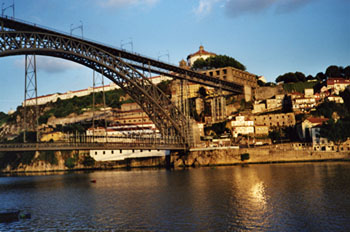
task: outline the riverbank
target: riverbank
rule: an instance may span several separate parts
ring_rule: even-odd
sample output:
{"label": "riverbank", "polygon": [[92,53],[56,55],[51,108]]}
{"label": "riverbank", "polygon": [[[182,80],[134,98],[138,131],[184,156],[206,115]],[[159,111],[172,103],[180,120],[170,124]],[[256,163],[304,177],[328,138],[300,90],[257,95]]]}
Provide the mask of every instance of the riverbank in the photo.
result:
{"label": "riverbank", "polygon": [[[73,151],[68,154],[63,154],[59,151],[55,152],[57,163],[53,164],[43,160],[34,159],[31,163],[25,164],[21,164],[16,167],[6,166],[0,173],[29,173],[52,172],[68,171],[89,170],[101,170],[139,168],[178,168],[189,167],[212,166],[228,165],[269,163],[286,162],[299,162],[322,161],[350,161],[350,152],[314,151],[310,149],[302,149],[298,150],[283,146],[273,146],[254,148],[223,147],[217,148],[212,148],[192,149],[187,152],[172,152],[170,156],[160,157],[134,158],[126,159],[121,161],[93,162],[87,165],[84,162],[88,154],[86,151]],[[76,158],[74,167],[67,166],[67,160],[74,156]],[[40,153],[36,153],[35,157],[40,157]]]}
{"label": "riverbank", "polygon": [[268,146],[269,147],[257,148],[228,148],[224,149],[220,148],[204,149],[193,149],[186,155],[177,154],[173,155],[172,159],[175,167],[204,166],[227,165],[263,163],[290,162],[299,162],[322,161],[350,161],[350,152],[340,152],[318,151],[314,151],[310,149],[297,150],[293,149],[287,149],[282,147]]}

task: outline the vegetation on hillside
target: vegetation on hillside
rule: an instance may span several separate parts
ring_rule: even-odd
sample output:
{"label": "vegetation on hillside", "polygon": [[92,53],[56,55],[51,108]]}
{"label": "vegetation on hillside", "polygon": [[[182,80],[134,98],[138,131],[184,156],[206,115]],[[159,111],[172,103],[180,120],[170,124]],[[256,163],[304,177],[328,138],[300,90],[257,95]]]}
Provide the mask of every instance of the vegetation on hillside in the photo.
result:
{"label": "vegetation on hillside", "polygon": [[204,60],[205,59],[197,59],[194,63],[192,67],[192,68],[196,70],[199,69],[211,69],[215,68],[232,67],[245,71],[246,69],[246,67],[241,63],[235,59],[231,57],[224,55],[219,55],[211,57],[210,57]]}
{"label": "vegetation on hillside", "polygon": [[5,114],[4,112],[0,112],[0,126],[6,122],[7,122],[8,118],[9,120],[9,115]]}
{"label": "vegetation on hillside", "polygon": [[332,119],[325,123],[321,126],[321,132],[320,130],[321,137],[327,138],[330,141],[334,142],[334,144],[338,145],[347,140],[350,136],[350,129],[349,131],[350,125],[350,120],[342,119],[336,121]]}
{"label": "vegetation on hillside", "polygon": [[276,78],[276,82],[290,83],[301,82],[316,80],[319,81],[324,81],[328,79],[326,78],[332,77],[336,77],[341,78],[350,79],[350,65],[344,68],[344,67],[334,65],[330,65],[326,70],[325,73],[321,72],[317,73],[316,77],[311,75],[305,76],[305,74],[301,72],[294,72],[296,73],[290,72],[286,73],[282,75],[280,75]]}
{"label": "vegetation on hillside", "polygon": [[[81,97],[76,97],[76,96],[71,99],[63,100],[59,99],[55,102],[49,104],[51,109],[45,112],[39,119],[39,124],[46,123],[48,119],[52,116],[59,118],[65,117],[72,113],[80,114],[84,112],[85,109],[91,109],[93,105],[93,94]],[[105,92],[106,104],[107,107],[120,108],[122,102],[120,102],[120,97],[125,95],[124,91],[120,89],[111,91]],[[100,93],[95,93],[95,104],[101,107],[103,106],[103,95]]]}
{"label": "vegetation on hillside", "polygon": [[310,88],[314,88],[315,84],[316,86],[318,82],[296,82],[294,83],[288,83],[283,85],[283,87],[285,91],[290,93],[291,92],[298,92],[303,93],[305,89]]}

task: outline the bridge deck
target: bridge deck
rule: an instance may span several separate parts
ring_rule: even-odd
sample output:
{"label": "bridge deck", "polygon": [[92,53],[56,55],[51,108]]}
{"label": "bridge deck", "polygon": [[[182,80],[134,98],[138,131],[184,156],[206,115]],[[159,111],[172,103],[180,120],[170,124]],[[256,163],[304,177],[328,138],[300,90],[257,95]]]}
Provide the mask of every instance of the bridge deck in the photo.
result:
{"label": "bridge deck", "polygon": [[133,143],[127,144],[129,143],[2,143],[0,146],[0,151],[52,151],[75,150],[184,150],[187,148],[182,145],[174,144],[151,144]]}

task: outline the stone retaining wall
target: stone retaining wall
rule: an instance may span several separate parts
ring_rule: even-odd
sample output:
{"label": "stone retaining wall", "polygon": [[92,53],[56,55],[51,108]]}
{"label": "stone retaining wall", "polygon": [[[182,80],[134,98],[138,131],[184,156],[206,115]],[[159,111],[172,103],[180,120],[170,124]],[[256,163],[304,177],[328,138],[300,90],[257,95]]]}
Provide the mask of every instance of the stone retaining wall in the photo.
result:
{"label": "stone retaining wall", "polygon": [[[246,148],[242,149],[218,149],[198,151],[192,151],[187,154],[175,154],[171,157],[175,167],[190,166],[226,165],[250,163],[260,163],[283,162],[317,161],[332,160],[346,160],[350,161],[350,152],[316,152],[309,150],[278,150],[271,148]],[[245,153],[249,153],[249,159],[242,161],[240,156]]]}

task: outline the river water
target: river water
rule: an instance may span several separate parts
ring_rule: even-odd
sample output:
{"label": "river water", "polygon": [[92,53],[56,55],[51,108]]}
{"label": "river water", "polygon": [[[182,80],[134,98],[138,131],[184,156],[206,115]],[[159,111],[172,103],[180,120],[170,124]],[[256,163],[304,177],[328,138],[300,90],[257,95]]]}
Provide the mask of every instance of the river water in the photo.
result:
{"label": "river water", "polygon": [[[190,169],[169,171],[165,170],[99,171],[87,173],[66,173],[59,175],[33,176],[0,177],[0,209],[17,208],[31,213],[32,219],[22,219],[16,222],[0,224],[0,231],[350,231],[350,163],[325,162],[322,163],[272,164]],[[96,179],[96,184],[90,181]]]}

